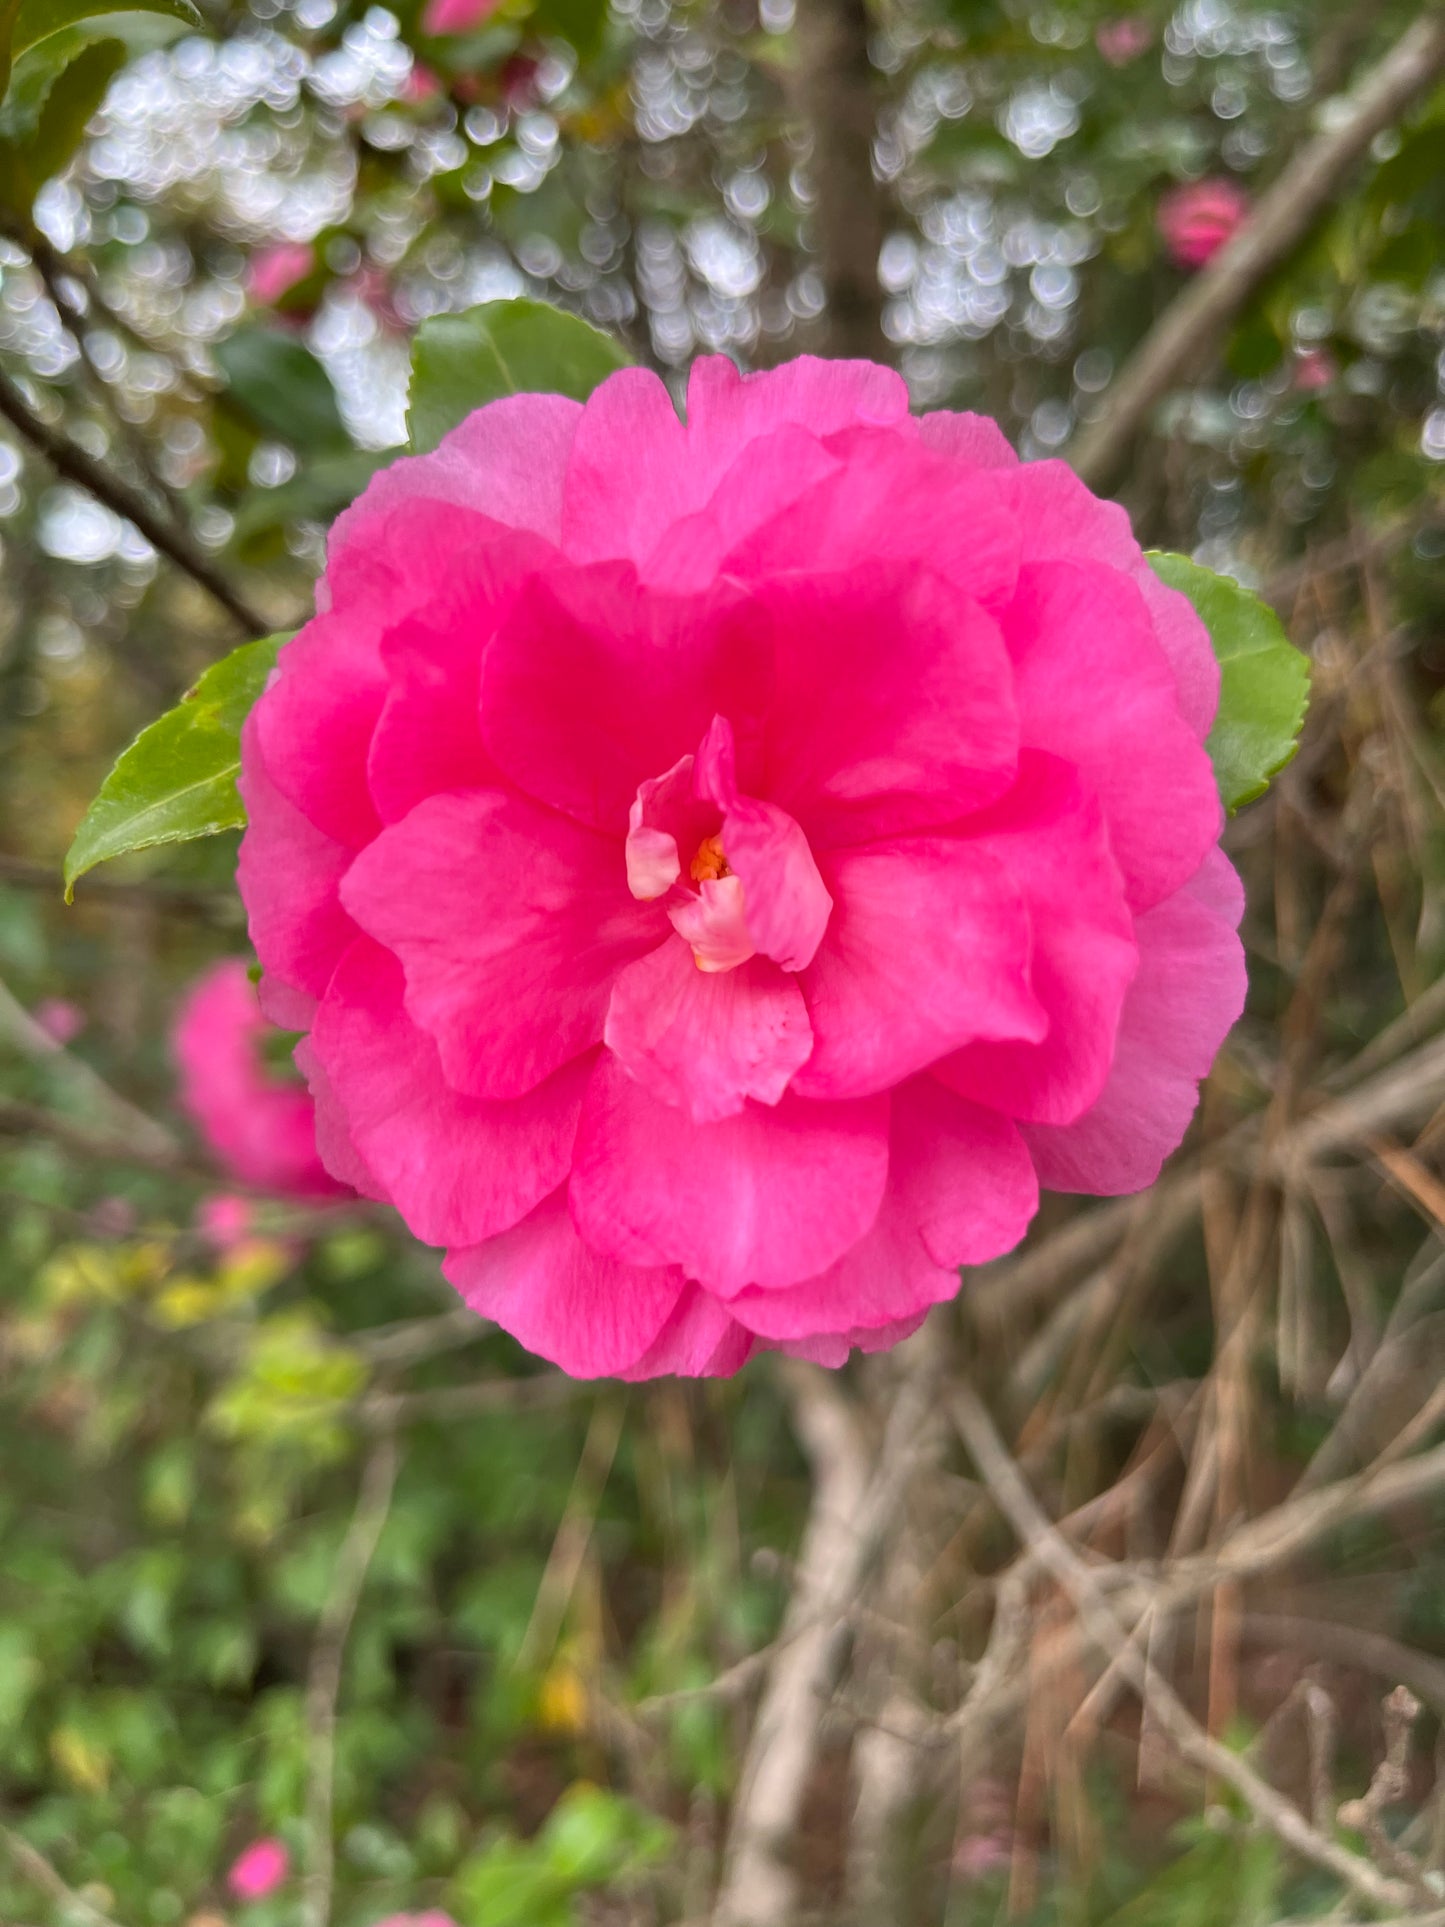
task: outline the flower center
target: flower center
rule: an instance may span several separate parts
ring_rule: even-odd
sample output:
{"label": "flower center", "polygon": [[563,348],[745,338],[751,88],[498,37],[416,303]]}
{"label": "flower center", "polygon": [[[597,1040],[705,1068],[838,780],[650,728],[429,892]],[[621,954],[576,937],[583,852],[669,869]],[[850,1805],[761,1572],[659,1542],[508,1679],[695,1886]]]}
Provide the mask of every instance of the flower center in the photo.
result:
{"label": "flower center", "polygon": [[700,883],[705,880],[719,880],[734,875],[727,860],[720,835],[712,835],[702,841],[690,864],[690,875],[693,881]]}

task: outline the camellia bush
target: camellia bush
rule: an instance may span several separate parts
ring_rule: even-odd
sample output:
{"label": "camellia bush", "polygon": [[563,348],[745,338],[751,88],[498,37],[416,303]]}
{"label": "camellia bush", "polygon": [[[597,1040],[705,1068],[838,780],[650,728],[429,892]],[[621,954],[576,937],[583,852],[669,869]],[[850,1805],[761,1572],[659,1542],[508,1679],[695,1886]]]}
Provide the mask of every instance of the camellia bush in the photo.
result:
{"label": "camellia bush", "polygon": [[1436,6],[1035,5],[1009,0],[141,0],[0,0],[0,1250],[0,1917],[71,1927],[940,1927],[1431,1921],[1445,1905],[1440,1116],[1445,1114],[1442,401],[1445,20]]}

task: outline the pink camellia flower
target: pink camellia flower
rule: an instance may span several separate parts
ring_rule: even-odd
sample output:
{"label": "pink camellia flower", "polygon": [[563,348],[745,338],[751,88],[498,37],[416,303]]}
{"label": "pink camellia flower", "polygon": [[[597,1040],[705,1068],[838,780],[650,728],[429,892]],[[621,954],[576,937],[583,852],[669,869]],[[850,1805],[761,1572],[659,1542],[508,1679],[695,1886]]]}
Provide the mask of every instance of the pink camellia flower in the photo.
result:
{"label": "pink camellia flower", "polygon": [[187,994],[173,1027],[172,1044],[180,1076],[180,1099],[220,1163],[241,1182],[290,1195],[320,1196],[341,1190],[318,1159],[313,1102],[305,1090],[276,1080],[266,1070],[259,1047],[269,1027],[243,961],[229,958],[208,969]]}
{"label": "pink camellia flower", "polygon": [[1021,465],[992,423],[966,414],[911,417],[904,382],[881,366],[805,359],[750,377],[716,357],[694,366],[684,423],[652,373],[614,373],[587,402],[524,394],[480,408],[430,454],[394,462],[334,526],[320,612],[289,644],[243,731],[241,881],[271,1016],[310,1032],[297,1051],[316,1098],[321,1154],[336,1175],[398,1208],[470,1305],[576,1376],[729,1372],[760,1342],[828,1362],[894,1341],[958,1288],[958,1270],[1011,1249],[1047,1186],[1111,1194],[1147,1186],[1186,1128],[1201,1079],[1242,1004],[1241,891],[1216,845],[1223,815],[1204,741],[1216,707],[1219,671],[1192,605],[1153,576],[1119,507],[1097,500],[1060,461]]}
{"label": "pink camellia flower", "polygon": [[244,1849],[227,1872],[227,1885],[237,1898],[248,1901],[262,1899],[274,1892],[287,1878],[290,1867],[290,1856],[284,1843],[273,1835],[257,1839]]}
{"label": "pink camellia flower", "polygon": [[1140,16],[1130,14],[1100,23],[1095,31],[1095,44],[1102,58],[1111,66],[1122,67],[1129,64],[1149,48],[1153,41],[1154,31],[1149,21]]}
{"label": "pink camellia flower", "polygon": [[262,307],[273,307],[312,272],[316,263],[315,249],[311,243],[283,242],[261,248],[251,256],[247,269],[246,281],[247,293],[255,304]]}
{"label": "pink camellia flower", "polygon": [[425,34],[436,37],[464,33],[484,23],[498,8],[501,0],[428,0],[422,19],[422,30]]}
{"label": "pink camellia flower", "polygon": [[59,997],[46,997],[38,1003],[33,1013],[35,1023],[53,1043],[63,1047],[72,1041],[85,1029],[87,1022],[86,1012],[72,1000]]}
{"label": "pink camellia flower", "polygon": [[1207,263],[1241,226],[1249,213],[1249,198],[1242,187],[1223,177],[1180,185],[1166,193],[1160,201],[1157,214],[1158,225],[1171,258],[1180,268],[1197,269]]}

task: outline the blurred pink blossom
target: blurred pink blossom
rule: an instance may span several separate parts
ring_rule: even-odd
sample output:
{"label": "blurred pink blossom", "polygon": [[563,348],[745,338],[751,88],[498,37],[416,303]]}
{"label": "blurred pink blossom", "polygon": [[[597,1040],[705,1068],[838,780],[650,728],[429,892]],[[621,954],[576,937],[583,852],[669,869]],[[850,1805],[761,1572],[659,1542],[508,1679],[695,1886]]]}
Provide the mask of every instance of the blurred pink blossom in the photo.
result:
{"label": "blurred pink blossom", "polygon": [[1297,390],[1307,393],[1315,393],[1331,386],[1337,378],[1339,370],[1333,356],[1326,349],[1306,349],[1298,354],[1294,370],[1294,385]]}
{"label": "blurred pink blossom", "polygon": [[235,1194],[217,1193],[201,1201],[194,1214],[195,1228],[218,1250],[229,1250],[245,1240],[251,1233],[254,1217],[254,1209],[251,1200]]}
{"label": "blurred pink blossom", "polygon": [[239,1181],[290,1195],[317,1196],[343,1190],[324,1170],[316,1148],[314,1106],[305,1089],[271,1076],[262,1061],[260,1046],[270,1027],[262,1014],[245,965],[238,957],[221,961],[202,975],[184,1000],[173,1029],[172,1045],[180,1076],[180,1099],[220,1163]]}
{"label": "blurred pink blossom", "polygon": [[281,242],[260,249],[250,257],[247,274],[247,291],[253,302],[262,307],[272,307],[311,273],[315,265],[315,249],[311,243]]}
{"label": "blurred pink blossom", "polygon": [[420,103],[436,97],[441,91],[441,84],[434,72],[422,62],[418,61],[413,64],[402,90],[402,99],[411,103]]}
{"label": "blurred pink blossom", "polygon": [[1147,20],[1137,15],[1120,17],[1100,23],[1095,32],[1095,43],[1098,51],[1105,61],[1116,68],[1127,65],[1148,49],[1154,38],[1153,28]]}
{"label": "blurred pink blossom", "polygon": [[437,1910],[428,1910],[418,1914],[395,1914],[378,1923],[376,1927],[457,1927],[457,1923],[447,1913]]}
{"label": "blurred pink blossom", "polygon": [[73,1001],[58,997],[49,997],[41,1000],[33,1012],[35,1024],[57,1045],[65,1046],[86,1028],[87,1014]]}
{"label": "blurred pink blossom", "polygon": [[498,8],[501,0],[428,0],[422,19],[422,29],[425,34],[436,36],[463,33],[485,22]]}
{"label": "blurred pink blossom", "polygon": [[1216,177],[1175,187],[1161,198],[1157,214],[1158,225],[1172,260],[1183,269],[1196,269],[1203,266],[1238,231],[1249,211],[1249,198],[1242,187],[1227,178]]}
{"label": "blurred pink blossom", "polygon": [[243,1850],[227,1873],[227,1883],[231,1891],[240,1899],[249,1901],[263,1898],[275,1891],[286,1879],[290,1869],[290,1857],[284,1842],[273,1836],[266,1836],[256,1840]]}

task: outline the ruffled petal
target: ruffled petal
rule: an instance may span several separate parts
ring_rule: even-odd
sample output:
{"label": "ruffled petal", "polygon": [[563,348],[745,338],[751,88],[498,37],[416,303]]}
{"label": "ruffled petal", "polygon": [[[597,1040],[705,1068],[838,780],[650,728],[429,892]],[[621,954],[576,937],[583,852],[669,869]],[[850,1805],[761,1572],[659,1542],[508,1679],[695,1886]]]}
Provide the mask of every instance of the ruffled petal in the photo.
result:
{"label": "ruffled petal", "polygon": [[1030,1124],[1023,1130],[1043,1183],[1051,1189],[1113,1195],[1141,1190],[1156,1180],[1164,1160],[1179,1144],[1197,1105],[1198,1087],[1242,1009],[1247,986],[1243,950],[1235,930],[1244,902],[1237,876],[1223,854],[1215,850],[1181,891],[1136,920],[1140,967],[1124,1003],[1112,1071],[1098,1101],[1075,1122],[1059,1129]]}
{"label": "ruffled petal", "polygon": [[887,1172],[888,1096],[822,1106],[786,1094],[773,1109],[754,1104],[719,1122],[698,1125],[645,1091],[608,1052],[597,1065],[584,1105],[571,1178],[571,1207],[582,1237],[597,1250],[633,1264],[680,1264],[687,1275],[723,1297],[749,1284],[787,1285],[826,1268],[865,1233],[879,1210]]}
{"label": "ruffled petal", "polygon": [[437,1042],[447,1083],[473,1096],[492,1099],[518,1098],[573,1058],[601,1041],[611,987],[620,969],[656,946],[666,929],[659,907],[634,901],[627,890],[622,846],[517,797],[482,791],[434,795],[378,837],[350,868],[342,895],[357,924],[402,959],[408,1015]]}
{"label": "ruffled petal", "polygon": [[668,1375],[691,1377],[732,1376],[751,1356],[757,1342],[753,1334],[735,1320],[718,1300],[697,1285],[688,1284],[663,1330],[642,1358],[618,1375],[633,1382]]}
{"label": "ruffled petal", "polygon": [[1038,1182],[1018,1128],[1003,1117],[954,1097],[931,1079],[912,1080],[893,1093],[887,1189],[875,1223],[865,1236],[824,1274],[781,1290],[746,1289],[729,1298],[729,1310],[745,1326],[770,1340],[799,1340],[821,1333],[850,1334],[921,1317],[931,1305],[953,1297],[959,1288],[959,1265],[984,1263],[1015,1247],[1038,1206]]}
{"label": "ruffled petal", "polygon": [[[863,843],[952,822],[1004,794],[1015,774],[1019,738],[1011,669],[998,626],[984,611],[927,569],[869,562],[837,575],[788,574],[770,583],[755,615],[768,632],[775,664],[773,700],[767,716],[760,781],[751,779],[740,752],[740,782],[799,821],[815,854],[833,845]],[[718,713],[728,715],[744,744],[737,710],[719,702]]]}
{"label": "ruffled petal", "polygon": [[685,1280],[676,1268],[639,1269],[598,1254],[579,1238],[569,1217],[565,1191],[559,1190],[514,1228],[486,1242],[449,1252],[442,1271],[470,1307],[503,1327],[526,1348],[576,1378],[615,1376],[637,1366],[658,1340],[685,1291]]}
{"label": "ruffled petal", "polygon": [[1019,784],[1006,800],[970,825],[970,845],[998,861],[1020,891],[1033,929],[1031,988],[1048,1017],[1047,1034],[1033,1041],[972,1042],[937,1065],[937,1074],[958,1093],[1017,1118],[1056,1124],[1068,1123],[1096,1100],[1109,1074],[1126,995],[1139,965],[1136,933],[1098,803],[1069,764],[1037,751],[1023,753]]}
{"label": "ruffled petal", "polygon": [[1039,1039],[1047,1029],[1048,1017],[1030,986],[1031,927],[1021,890],[995,854],[962,837],[921,837],[826,854],[822,870],[835,905],[827,936],[801,982],[814,1037],[813,1053],[794,1081],[799,1094],[830,1099],[855,1097],[887,1088],[974,1038]]}
{"label": "ruffled petal", "polygon": [[613,988],[603,1039],[634,1079],[665,1103],[683,1109],[695,1123],[711,1122],[740,1111],[748,1098],[774,1105],[813,1045],[802,995],[793,979],[764,958],[754,958],[734,969],[713,973],[699,968],[685,942],[676,937],[621,972]]}
{"label": "ruffled petal", "polygon": [[344,1117],[349,1140],[375,1182],[421,1240],[438,1245],[472,1245],[517,1223],[566,1179],[590,1062],[584,1057],[569,1063],[520,1099],[495,1103],[464,1096],[446,1083],[435,1043],[405,1014],[402,967],[391,953],[363,937],[346,954],[318,1011],[311,1037],[312,1052]]}

